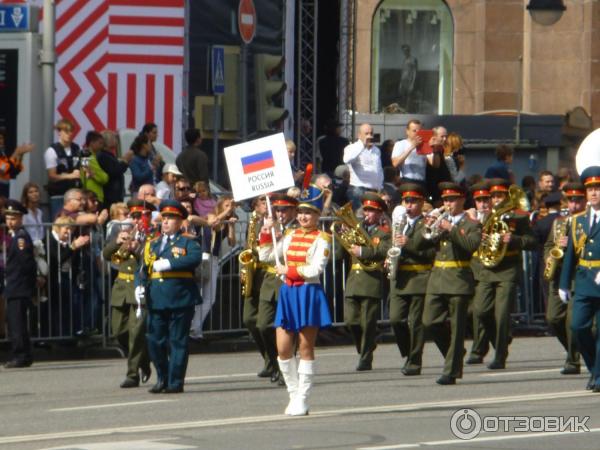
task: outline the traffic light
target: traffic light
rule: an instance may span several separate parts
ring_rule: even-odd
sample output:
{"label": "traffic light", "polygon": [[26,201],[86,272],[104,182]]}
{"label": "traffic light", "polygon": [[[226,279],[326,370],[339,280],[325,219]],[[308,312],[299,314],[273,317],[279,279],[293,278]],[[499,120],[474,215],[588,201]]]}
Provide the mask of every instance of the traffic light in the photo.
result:
{"label": "traffic light", "polygon": [[255,80],[257,131],[264,131],[277,129],[281,121],[287,118],[289,114],[287,110],[275,104],[276,103],[281,104],[281,98],[287,87],[282,80],[282,74],[285,63],[285,59],[282,55],[260,54],[256,54],[254,58]]}

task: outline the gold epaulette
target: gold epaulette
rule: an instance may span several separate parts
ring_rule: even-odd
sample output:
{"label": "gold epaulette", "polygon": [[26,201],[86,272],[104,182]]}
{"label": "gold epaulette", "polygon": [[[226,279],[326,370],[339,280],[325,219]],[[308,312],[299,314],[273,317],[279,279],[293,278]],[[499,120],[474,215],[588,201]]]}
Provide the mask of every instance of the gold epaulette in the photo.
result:
{"label": "gold epaulette", "polygon": [[324,231],[320,231],[320,233],[319,237],[321,238],[330,244],[332,243],[332,235]]}

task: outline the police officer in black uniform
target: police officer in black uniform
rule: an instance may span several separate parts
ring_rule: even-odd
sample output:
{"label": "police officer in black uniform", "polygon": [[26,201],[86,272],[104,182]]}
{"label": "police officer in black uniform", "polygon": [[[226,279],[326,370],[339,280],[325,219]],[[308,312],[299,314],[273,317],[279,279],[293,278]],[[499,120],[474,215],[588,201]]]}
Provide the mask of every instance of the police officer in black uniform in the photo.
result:
{"label": "police officer in black uniform", "polygon": [[36,265],[31,237],[23,227],[23,215],[27,213],[27,209],[19,202],[14,200],[8,200],[5,211],[8,239],[6,243],[6,254],[5,287],[4,294],[7,303],[6,314],[8,329],[8,334],[11,345],[11,358],[3,367],[12,368],[29,367],[33,363],[30,339],[27,324],[27,314],[36,286]]}

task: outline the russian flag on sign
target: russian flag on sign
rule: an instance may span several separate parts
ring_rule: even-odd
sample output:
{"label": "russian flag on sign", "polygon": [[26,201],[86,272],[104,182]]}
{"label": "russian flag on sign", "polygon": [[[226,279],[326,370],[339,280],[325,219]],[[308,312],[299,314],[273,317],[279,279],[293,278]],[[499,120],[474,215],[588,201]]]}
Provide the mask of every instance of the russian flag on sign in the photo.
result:
{"label": "russian flag on sign", "polygon": [[247,156],[241,158],[241,161],[243,169],[243,173],[247,174],[274,167],[274,162],[273,155],[271,150],[266,151]]}

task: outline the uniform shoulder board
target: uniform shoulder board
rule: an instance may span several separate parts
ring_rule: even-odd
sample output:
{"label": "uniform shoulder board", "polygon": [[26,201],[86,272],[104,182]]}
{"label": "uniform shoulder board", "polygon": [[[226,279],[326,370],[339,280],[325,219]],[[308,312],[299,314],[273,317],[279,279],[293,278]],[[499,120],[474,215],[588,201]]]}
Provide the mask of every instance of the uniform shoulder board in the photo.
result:
{"label": "uniform shoulder board", "polygon": [[583,211],[574,214],[570,217],[575,218],[585,215],[587,211],[585,210]]}
{"label": "uniform shoulder board", "polygon": [[295,227],[291,227],[284,230],[284,236],[287,236],[293,234],[296,229]]}
{"label": "uniform shoulder board", "polygon": [[330,244],[332,243],[332,235],[324,231],[320,231],[320,233],[319,237],[326,241]]}

